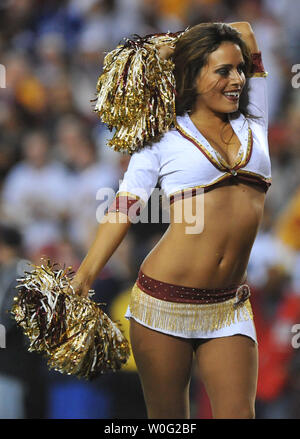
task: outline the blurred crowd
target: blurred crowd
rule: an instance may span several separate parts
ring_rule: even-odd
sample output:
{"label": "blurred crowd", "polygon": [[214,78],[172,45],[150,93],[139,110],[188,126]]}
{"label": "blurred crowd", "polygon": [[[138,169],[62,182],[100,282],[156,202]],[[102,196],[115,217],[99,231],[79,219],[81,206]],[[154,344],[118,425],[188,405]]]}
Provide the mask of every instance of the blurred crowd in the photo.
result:
{"label": "blurred crowd", "polygon": [[[145,418],[145,407],[133,357],[121,373],[105,375],[92,382],[84,382],[49,371],[41,356],[27,352],[26,341],[9,314],[15,291],[16,279],[23,275],[29,262],[40,263],[40,257],[48,257],[62,264],[71,265],[76,270],[90,245],[98,225],[96,211],[99,205],[98,189],[109,187],[116,191],[128,164],[128,156],[113,151],[105,144],[110,135],[93,110],[97,79],[100,74],[105,53],[114,48],[123,38],[131,35],[180,30],[197,23],[209,21],[249,21],[254,29],[268,74],[270,123],[269,136],[273,183],[268,192],[265,215],[250,257],[248,272],[259,343],[260,361],[257,402],[257,418],[300,418],[300,352],[297,339],[300,322],[300,92],[291,67],[299,64],[300,28],[298,24],[300,4],[286,0],[144,0],[2,0],[0,4],[0,189],[0,322],[6,329],[6,346],[0,347],[0,418]],[[128,322],[122,318],[128,303],[129,293],[141,262],[166,229],[166,224],[139,224],[133,224],[125,239],[95,281],[96,300],[106,303],[105,309],[113,318],[121,321],[128,336]],[[206,418],[211,416],[207,397],[195,370],[191,387],[192,417]]]}

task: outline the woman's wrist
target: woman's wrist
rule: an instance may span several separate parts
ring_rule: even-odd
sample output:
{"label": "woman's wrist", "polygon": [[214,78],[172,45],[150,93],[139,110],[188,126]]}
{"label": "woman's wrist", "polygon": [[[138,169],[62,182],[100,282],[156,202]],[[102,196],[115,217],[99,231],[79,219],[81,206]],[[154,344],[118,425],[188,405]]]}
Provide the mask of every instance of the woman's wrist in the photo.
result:
{"label": "woman's wrist", "polygon": [[71,283],[72,288],[75,294],[82,296],[88,296],[88,293],[91,288],[91,285],[87,278],[79,277],[81,276],[76,274],[72,280]]}
{"label": "woman's wrist", "polygon": [[79,271],[77,272],[76,272],[74,277],[72,281],[78,285],[83,286],[89,286],[92,284],[93,280],[91,280],[91,275],[89,274],[84,274]]}

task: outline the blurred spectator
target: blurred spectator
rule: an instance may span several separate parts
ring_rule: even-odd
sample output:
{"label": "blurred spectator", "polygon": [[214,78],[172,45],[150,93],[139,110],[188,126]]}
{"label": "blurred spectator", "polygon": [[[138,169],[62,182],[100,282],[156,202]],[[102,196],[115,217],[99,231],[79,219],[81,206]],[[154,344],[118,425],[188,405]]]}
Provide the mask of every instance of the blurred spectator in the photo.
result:
{"label": "blurred spectator", "polygon": [[300,242],[299,238],[300,234],[300,186],[299,186],[290,199],[289,199],[285,208],[280,214],[274,225],[275,232],[282,245],[286,246],[293,255],[292,282],[292,287],[300,293]]}
{"label": "blurred spectator", "polygon": [[78,35],[82,25],[82,18],[78,12],[73,8],[69,8],[69,0],[52,0],[51,2],[47,1],[42,2],[38,1],[35,1],[37,10],[38,11],[35,24],[35,29],[37,36],[42,37],[47,34],[60,34],[65,41],[67,49],[71,51],[76,44]]}
{"label": "blurred spectator", "polygon": [[87,135],[86,126],[83,120],[77,115],[67,113],[57,121],[55,128],[54,139],[55,145],[54,152],[58,160],[63,162],[70,170],[74,170],[74,159],[78,146],[82,139]]}
{"label": "blurred spectator", "polygon": [[97,150],[94,142],[89,137],[79,139],[76,145],[75,153],[72,157],[72,164],[75,170],[73,175],[70,180],[68,210],[70,239],[85,252],[91,244],[91,242],[94,237],[98,223],[96,215],[99,202],[97,199],[98,190],[107,188],[111,191],[108,195],[110,204],[114,198],[119,182],[119,175],[118,170],[111,165],[103,163],[97,157]]}
{"label": "blurred spectator", "polygon": [[299,345],[295,351],[294,355],[291,362],[289,366],[289,371],[288,382],[286,387],[285,396],[286,406],[287,404],[286,417],[288,419],[300,419],[300,407],[299,403],[300,383],[300,356]]}
{"label": "blurred spectator", "polygon": [[64,73],[66,69],[66,65],[65,60],[66,52],[65,41],[63,37],[60,33],[46,33],[40,37],[36,45],[36,56],[38,57],[39,61],[36,71],[37,71],[37,75],[42,83],[45,85],[49,85],[52,83],[57,81],[57,77],[59,77]]}
{"label": "blurred spectator", "polygon": [[28,352],[23,334],[20,328],[18,328],[10,313],[11,308],[13,304],[13,298],[17,294],[15,288],[17,283],[16,279],[24,275],[24,270],[29,270],[25,260],[23,258],[22,237],[17,230],[5,224],[0,224],[0,323],[5,326],[6,344],[5,349],[0,349],[0,391],[1,395],[0,404],[0,419],[9,418],[13,419],[22,418],[40,418],[44,416],[45,410],[45,390],[46,382],[43,376],[43,366],[39,357]]}
{"label": "blurred spectator", "polygon": [[34,6],[35,0],[31,0],[9,1],[5,0],[2,9],[0,16],[1,33],[4,41],[7,45],[14,42],[14,40],[20,38],[21,36],[26,37],[26,34],[30,33],[31,30],[34,23],[35,15],[35,10]]}
{"label": "blurred spectator", "polygon": [[[14,155],[14,162],[18,161],[20,157],[20,140],[23,136],[26,130],[26,125],[21,112],[18,108],[10,102],[3,99],[2,102],[0,98],[0,124],[2,129],[0,137],[1,146],[1,150],[3,150],[5,155],[10,150],[10,154]],[[11,163],[7,168],[7,172],[8,172],[14,163]]]}
{"label": "blurred spectator", "polygon": [[293,332],[292,332],[294,325],[298,324],[300,317],[300,296],[298,292],[293,290],[290,284],[290,280],[285,271],[279,266],[273,266],[268,268],[266,280],[260,288],[252,288],[252,303],[258,340],[259,352],[259,369],[257,393],[257,401],[256,414],[257,418],[272,419],[289,418],[290,414],[290,404],[287,398],[287,392],[289,384],[289,373],[290,365],[296,353],[296,351],[292,343]]}
{"label": "blurred spectator", "polygon": [[295,2],[292,4],[287,0],[278,0],[275,2],[271,0],[264,0],[264,3],[267,13],[275,16],[284,28],[284,29],[288,43],[286,48],[287,50],[286,54],[292,62],[290,63],[298,63],[299,61],[300,30],[299,25],[299,19],[300,7],[299,3]]}
{"label": "blurred spectator", "polygon": [[291,109],[291,115],[288,113],[285,119],[270,127],[269,132],[269,142],[271,154],[272,176],[273,182],[268,194],[268,202],[274,212],[279,212],[285,208],[290,196],[294,193],[296,189],[300,184],[300,176],[299,171],[300,159],[300,155],[298,150],[297,139],[291,126],[292,121],[296,119]]}
{"label": "blurred spectator", "polygon": [[24,235],[24,246],[29,253],[37,248],[48,243],[58,240],[61,235],[60,226],[60,220],[65,210],[65,206],[68,187],[67,173],[63,165],[51,159],[47,137],[43,132],[33,132],[25,137],[23,144],[23,149],[24,159],[13,167],[5,179],[3,190],[3,210],[6,216],[7,220],[19,227],[22,228]]}
{"label": "blurred spectator", "polygon": [[5,178],[7,174],[11,168],[15,163],[17,157],[17,153],[16,151],[11,144],[3,142],[0,141],[0,187],[1,187]]}
{"label": "blurred spectator", "polygon": [[6,68],[6,87],[4,90],[4,97],[5,97],[15,104],[25,120],[25,123],[31,126],[36,126],[36,124],[45,122],[45,113],[47,109],[47,93],[45,88],[36,75],[30,60],[25,54],[17,53],[17,54],[11,51],[4,56],[4,64]]}
{"label": "blurred spectator", "polygon": [[[159,32],[164,32],[167,30],[173,32],[180,30],[184,27],[184,17],[178,15],[170,5],[164,9],[164,6],[160,0],[144,0],[142,6],[142,10],[144,26],[144,34],[147,34]],[[163,8],[164,10],[164,14],[162,14]]]}
{"label": "blurred spectator", "polygon": [[[295,248],[291,246],[289,238],[283,239],[283,235],[289,236],[294,244],[297,236],[285,220],[286,227],[282,227],[282,219],[279,223],[281,224],[282,236],[274,231],[275,222],[269,205],[267,204],[263,220],[250,256],[248,268],[248,279],[251,286],[254,317],[258,337],[259,357],[259,370],[256,414],[258,418],[289,418],[291,409],[289,398],[289,369],[296,352],[292,345],[292,327],[300,321],[300,289],[295,288],[294,280],[296,255]],[[284,214],[283,217],[287,219],[288,215]]]}
{"label": "blurred spectator", "polygon": [[228,13],[230,11],[222,1],[218,0],[191,0],[190,2],[188,18],[188,23],[195,25],[201,22],[206,22],[215,21],[219,22],[226,21],[225,17]]}
{"label": "blurred spectator", "polygon": [[292,277],[295,261],[295,253],[281,240],[274,234],[273,225],[274,227],[273,212],[267,203],[262,222],[250,255],[247,271],[247,278],[252,286],[263,289],[263,286],[267,281],[269,269],[274,266],[281,267],[283,271]]}
{"label": "blurred spectator", "polygon": [[285,209],[280,214],[276,224],[276,231],[278,236],[282,242],[292,249],[300,252],[300,186],[294,194],[292,198],[290,198]]}
{"label": "blurred spectator", "polygon": [[48,108],[49,112],[47,116],[47,121],[45,121],[45,126],[49,126],[50,129],[55,128],[56,124],[59,122],[60,118],[69,113],[75,113],[74,94],[71,85],[70,81],[66,75],[62,74],[56,77],[48,86]]}

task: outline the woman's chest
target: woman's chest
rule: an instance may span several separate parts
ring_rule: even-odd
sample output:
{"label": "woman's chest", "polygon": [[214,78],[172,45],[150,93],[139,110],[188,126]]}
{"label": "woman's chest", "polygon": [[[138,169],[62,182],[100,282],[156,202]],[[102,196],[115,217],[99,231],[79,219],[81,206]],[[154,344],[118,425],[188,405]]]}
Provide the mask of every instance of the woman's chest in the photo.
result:
{"label": "woman's chest", "polygon": [[177,190],[192,187],[206,187],[235,175],[244,174],[248,175],[253,174],[263,178],[269,178],[271,173],[270,166],[270,162],[267,145],[261,145],[262,139],[258,138],[250,129],[247,136],[242,146],[238,137],[233,136],[231,145],[226,151],[225,145],[218,142],[209,148],[192,138],[182,136],[178,133],[174,134],[168,143],[166,143],[161,151],[161,157],[160,180],[161,186],[168,195]]}
{"label": "woman's chest", "polygon": [[209,132],[205,136],[209,143],[215,151],[217,156],[218,156],[229,165],[230,168],[234,167],[238,159],[239,153],[242,153],[241,148],[241,144],[239,139],[235,133],[231,133],[230,138],[222,136],[218,133],[213,133]]}

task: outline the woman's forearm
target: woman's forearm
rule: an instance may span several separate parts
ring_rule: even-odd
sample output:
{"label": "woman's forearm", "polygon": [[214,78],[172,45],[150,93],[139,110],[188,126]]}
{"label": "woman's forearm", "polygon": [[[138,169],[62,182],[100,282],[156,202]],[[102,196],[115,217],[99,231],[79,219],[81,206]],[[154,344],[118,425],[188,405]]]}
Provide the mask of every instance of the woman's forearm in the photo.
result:
{"label": "woman's forearm", "polygon": [[257,41],[255,37],[255,35],[251,26],[250,23],[246,22],[237,22],[233,23],[229,23],[230,26],[234,28],[241,33],[243,39],[247,45],[251,53],[258,53],[259,49]]}
{"label": "woman's forearm", "polygon": [[73,286],[78,293],[86,295],[88,290],[97,276],[124,238],[131,224],[127,216],[122,213],[111,212],[106,215],[105,214],[106,222],[102,221],[99,225],[93,242],[88,252],[77,271],[72,282]]}

